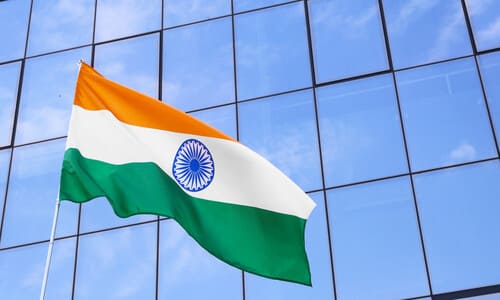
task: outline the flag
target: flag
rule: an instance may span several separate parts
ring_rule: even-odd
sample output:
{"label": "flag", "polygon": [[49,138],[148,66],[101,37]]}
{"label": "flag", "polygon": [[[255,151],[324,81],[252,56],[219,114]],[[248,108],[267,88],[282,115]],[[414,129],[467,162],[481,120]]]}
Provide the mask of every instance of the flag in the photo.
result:
{"label": "flag", "polygon": [[60,182],[60,199],[82,203],[98,197],[106,197],[117,216],[125,218],[137,214],[156,214],[174,219],[204,248],[218,258],[242,270],[262,276],[310,285],[310,271],[305,249],[304,237],[306,221],[316,204],[302,190],[268,161],[227,135],[182,112],[159,101],[109,80],[82,62],[77,82]]}

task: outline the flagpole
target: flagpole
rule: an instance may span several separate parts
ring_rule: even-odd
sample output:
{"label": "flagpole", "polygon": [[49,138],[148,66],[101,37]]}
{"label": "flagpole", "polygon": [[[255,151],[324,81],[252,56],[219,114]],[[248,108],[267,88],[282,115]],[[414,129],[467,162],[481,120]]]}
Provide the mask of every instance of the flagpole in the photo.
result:
{"label": "flagpole", "polygon": [[60,204],[59,195],[56,197],[56,201],[52,226],[47,256],[45,265],[45,269],[42,284],[40,296],[39,300],[44,300],[49,271],[51,260],[53,249],[54,240],[58,217],[59,209]]}

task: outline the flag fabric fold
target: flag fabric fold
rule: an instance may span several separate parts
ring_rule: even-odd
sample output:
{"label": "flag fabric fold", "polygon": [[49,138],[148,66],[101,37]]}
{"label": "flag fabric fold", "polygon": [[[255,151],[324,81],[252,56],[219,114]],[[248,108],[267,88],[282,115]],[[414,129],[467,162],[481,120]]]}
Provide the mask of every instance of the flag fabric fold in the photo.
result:
{"label": "flag fabric fold", "polygon": [[269,162],[251,150],[225,134],[180,111],[161,102],[106,79],[82,61],[78,78],[61,175],[60,199],[81,203],[100,197],[106,197],[118,217],[126,217],[138,214],[156,214],[174,219],[204,248],[218,258],[242,270],[266,277],[310,285],[311,281],[304,239],[306,221],[315,206],[314,202],[296,185]]}

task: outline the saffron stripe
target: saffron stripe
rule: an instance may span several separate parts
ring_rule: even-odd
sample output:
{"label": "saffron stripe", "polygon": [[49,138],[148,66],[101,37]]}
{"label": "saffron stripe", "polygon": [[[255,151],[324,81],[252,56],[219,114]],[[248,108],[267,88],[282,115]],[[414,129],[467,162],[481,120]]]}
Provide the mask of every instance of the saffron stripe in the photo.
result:
{"label": "saffron stripe", "polygon": [[150,97],[107,79],[101,75],[85,63],[81,63],[80,71],[76,87],[74,104],[79,106],[88,110],[107,110],[112,112],[116,118],[125,123],[137,126],[165,130],[182,133],[186,133],[229,140],[236,142],[234,139],[175,108]]}

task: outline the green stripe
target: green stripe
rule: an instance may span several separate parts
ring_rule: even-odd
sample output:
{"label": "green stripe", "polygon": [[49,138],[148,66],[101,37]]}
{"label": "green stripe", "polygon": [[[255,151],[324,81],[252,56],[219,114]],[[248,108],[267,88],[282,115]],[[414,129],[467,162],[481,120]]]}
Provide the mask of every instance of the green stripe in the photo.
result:
{"label": "green stripe", "polygon": [[83,157],[77,149],[68,149],[65,153],[61,178],[60,199],[81,203],[102,196],[107,198],[116,214],[123,218],[138,214],[154,214],[173,218],[204,248],[218,258],[234,266],[246,271],[271,278],[311,285],[309,267],[304,246],[305,219],[252,207],[205,200],[188,195],[165,173],[155,163],[131,163],[120,165],[115,165]]}

